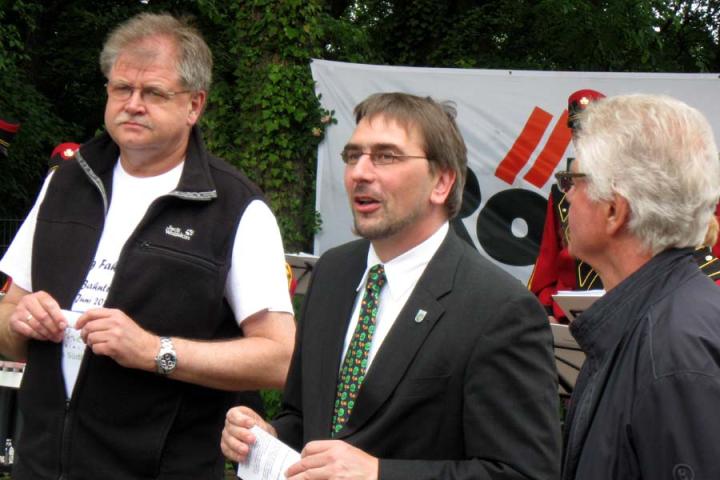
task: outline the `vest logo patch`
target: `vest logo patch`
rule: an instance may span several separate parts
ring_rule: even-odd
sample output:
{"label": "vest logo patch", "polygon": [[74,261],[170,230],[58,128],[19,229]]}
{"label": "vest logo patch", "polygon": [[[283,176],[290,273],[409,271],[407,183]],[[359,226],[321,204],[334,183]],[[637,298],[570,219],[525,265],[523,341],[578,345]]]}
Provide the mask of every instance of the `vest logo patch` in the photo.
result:
{"label": "vest logo patch", "polygon": [[188,228],[184,230],[182,228],[173,226],[169,224],[165,229],[165,234],[171,236],[185,240],[190,240],[195,233],[193,229]]}

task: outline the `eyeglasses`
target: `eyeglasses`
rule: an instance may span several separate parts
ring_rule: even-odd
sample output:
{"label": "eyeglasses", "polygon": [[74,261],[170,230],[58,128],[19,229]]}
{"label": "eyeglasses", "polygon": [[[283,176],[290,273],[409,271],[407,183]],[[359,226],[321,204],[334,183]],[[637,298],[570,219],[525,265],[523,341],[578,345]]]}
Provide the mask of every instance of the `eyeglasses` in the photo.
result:
{"label": "eyeglasses", "polygon": [[426,159],[426,156],[397,154],[385,151],[373,152],[366,152],[358,150],[343,150],[341,153],[341,157],[344,163],[352,166],[357,164],[363,155],[367,155],[374,166],[379,166],[392,164],[407,158],[417,158]]}
{"label": "eyeglasses", "polygon": [[576,179],[587,178],[588,174],[577,172],[562,171],[555,174],[555,178],[558,186],[561,192],[566,193],[572,188],[575,184]]}
{"label": "eyeglasses", "polygon": [[118,82],[108,82],[106,85],[108,96],[114,100],[121,101],[126,101],[130,99],[136,90],[140,90],[140,96],[144,103],[154,105],[158,105],[166,103],[178,94],[191,93],[193,90],[175,91],[169,91],[157,86],[136,87],[129,84]]}

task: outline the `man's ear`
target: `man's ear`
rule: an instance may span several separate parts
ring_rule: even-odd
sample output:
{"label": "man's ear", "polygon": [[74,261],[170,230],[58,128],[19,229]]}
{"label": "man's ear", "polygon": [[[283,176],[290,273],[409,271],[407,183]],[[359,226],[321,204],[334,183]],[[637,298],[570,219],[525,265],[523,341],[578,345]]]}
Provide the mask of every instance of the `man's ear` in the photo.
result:
{"label": "man's ear", "polygon": [[430,202],[439,205],[444,205],[456,180],[456,172],[449,169],[437,170],[437,176],[434,188],[431,193]]}
{"label": "man's ear", "polygon": [[197,123],[203,111],[206,101],[207,97],[207,93],[203,90],[199,90],[199,91],[191,93],[191,101],[189,105],[188,118],[188,125],[193,126]]}
{"label": "man's ear", "polygon": [[614,192],[612,199],[607,202],[606,210],[607,220],[606,225],[607,233],[610,235],[615,235],[623,230],[624,227],[626,226],[630,219],[630,207],[628,201],[622,196]]}

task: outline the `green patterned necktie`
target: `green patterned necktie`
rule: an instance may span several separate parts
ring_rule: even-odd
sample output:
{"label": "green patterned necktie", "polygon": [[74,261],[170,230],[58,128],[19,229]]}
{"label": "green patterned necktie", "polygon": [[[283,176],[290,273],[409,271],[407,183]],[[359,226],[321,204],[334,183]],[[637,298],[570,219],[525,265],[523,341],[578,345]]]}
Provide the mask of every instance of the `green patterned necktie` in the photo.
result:
{"label": "green patterned necktie", "polygon": [[347,421],[354,406],[361,385],[365,377],[368,355],[373,339],[380,292],[386,281],[383,265],[377,264],[370,268],[364,295],[362,301],[359,318],[343,362],[338,380],[331,435],[334,437],[343,427]]}

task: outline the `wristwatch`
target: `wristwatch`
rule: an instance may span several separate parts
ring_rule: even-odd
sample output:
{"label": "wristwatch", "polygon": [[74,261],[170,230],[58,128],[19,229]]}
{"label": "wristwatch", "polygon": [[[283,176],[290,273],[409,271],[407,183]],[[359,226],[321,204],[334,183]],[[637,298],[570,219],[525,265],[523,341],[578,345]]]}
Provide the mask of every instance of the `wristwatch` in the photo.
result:
{"label": "wristwatch", "polygon": [[177,355],[170,337],[160,337],[160,348],[155,359],[158,374],[168,375],[176,368],[177,362]]}

